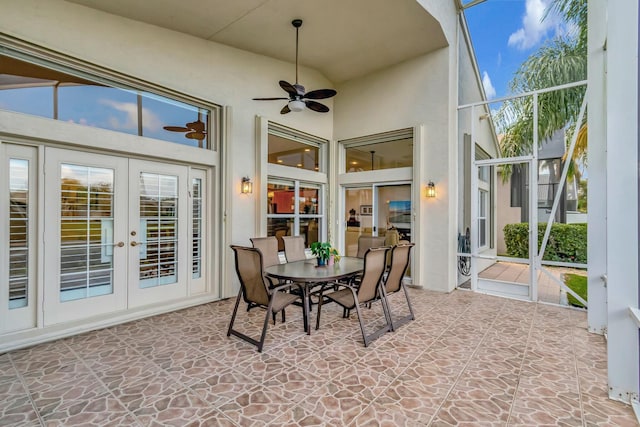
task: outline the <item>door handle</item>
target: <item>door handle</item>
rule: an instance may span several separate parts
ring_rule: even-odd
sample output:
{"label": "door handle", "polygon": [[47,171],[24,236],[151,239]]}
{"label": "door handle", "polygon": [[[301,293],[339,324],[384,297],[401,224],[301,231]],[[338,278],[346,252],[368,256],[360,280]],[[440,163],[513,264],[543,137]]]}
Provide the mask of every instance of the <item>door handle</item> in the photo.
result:
{"label": "door handle", "polygon": [[134,247],[140,244],[138,243],[140,242],[133,241],[129,244],[133,247]]}
{"label": "door handle", "polygon": [[125,243],[121,241],[122,242],[119,242],[113,245],[113,246],[120,247],[124,247],[125,245]]}

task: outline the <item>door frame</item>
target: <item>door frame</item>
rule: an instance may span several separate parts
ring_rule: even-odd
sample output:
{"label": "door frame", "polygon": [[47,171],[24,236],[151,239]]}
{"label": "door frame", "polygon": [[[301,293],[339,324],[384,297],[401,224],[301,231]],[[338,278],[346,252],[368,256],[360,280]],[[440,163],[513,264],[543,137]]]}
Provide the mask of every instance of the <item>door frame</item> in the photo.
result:
{"label": "door frame", "polygon": [[[538,235],[538,229],[537,192],[531,189],[537,189],[537,166],[537,159],[535,155],[506,158],[496,158],[480,160],[475,160],[475,143],[471,142],[471,180],[470,209],[471,213],[470,230],[470,246],[471,252],[470,259],[471,291],[507,296],[522,299],[525,295],[518,291],[524,284],[514,282],[480,278],[478,265],[480,260],[507,261],[518,262],[529,266],[528,292],[525,300],[537,301],[537,273],[538,255],[537,240],[530,237]],[[529,255],[528,259],[513,258],[498,256],[489,256],[480,254],[478,236],[479,202],[478,193],[480,188],[479,171],[480,167],[507,165],[514,165],[516,164],[527,164],[529,169],[528,216]],[[496,213],[496,208],[490,207],[492,211],[492,218]]]}

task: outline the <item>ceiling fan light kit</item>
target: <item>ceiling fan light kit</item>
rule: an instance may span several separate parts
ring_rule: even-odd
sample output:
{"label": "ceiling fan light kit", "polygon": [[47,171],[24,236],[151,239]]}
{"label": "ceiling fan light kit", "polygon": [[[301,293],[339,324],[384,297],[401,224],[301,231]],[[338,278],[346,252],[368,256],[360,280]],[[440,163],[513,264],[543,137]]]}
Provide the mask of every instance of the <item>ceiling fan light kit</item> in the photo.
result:
{"label": "ceiling fan light kit", "polygon": [[253,98],[253,100],[263,101],[278,100],[288,100],[288,102],[280,111],[281,114],[286,114],[292,111],[299,112],[307,108],[313,111],[324,113],[328,112],[329,108],[323,104],[315,101],[315,100],[331,98],[338,93],[332,89],[324,89],[314,90],[307,93],[304,87],[298,83],[298,52],[299,42],[298,33],[303,21],[300,19],[294,19],[291,23],[296,30],[296,60],[295,64],[296,70],[296,79],[295,84],[291,84],[283,80],[279,81],[280,87],[290,96],[286,97]]}
{"label": "ceiling fan light kit", "polygon": [[299,112],[304,110],[305,108],[305,104],[303,101],[299,100],[293,100],[288,103],[288,105],[289,109],[294,112]]}

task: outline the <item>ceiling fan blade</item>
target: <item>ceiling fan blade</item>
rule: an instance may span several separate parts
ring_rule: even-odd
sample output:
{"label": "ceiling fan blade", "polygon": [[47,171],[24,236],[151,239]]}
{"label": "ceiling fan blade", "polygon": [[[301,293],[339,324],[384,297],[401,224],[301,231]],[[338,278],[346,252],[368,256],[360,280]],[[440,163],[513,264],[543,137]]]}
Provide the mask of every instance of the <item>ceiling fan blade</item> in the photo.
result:
{"label": "ceiling fan blade", "polygon": [[203,132],[205,127],[205,124],[201,121],[194,121],[196,122],[191,122],[186,125],[188,128],[197,132]]}
{"label": "ceiling fan blade", "polygon": [[197,132],[190,132],[185,135],[186,138],[191,139],[201,140],[205,139],[205,133]]}
{"label": "ceiling fan blade", "polygon": [[280,87],[285,91],[290,94],[291,97],[295,97],[301,95],[305,94],[304,93],[300,94],[298,90],[291,84],[283,80],[282,79],[279,83]]}
{"label": "ceiling fan blade", "polygon": [[337,93],[335,90],[331,89],[321,89],[317,90],[314,90],[307,93],[303,96],[303,98],[310,99],[323,99],[330,98],[336,95]]}
{"label": "ceiling fan blade", "polygon": [[329,108],[321,103],[310,100],[305,100],[307,101],[304,101],[307,107],[312,110],[318,112],[325,113],[329,111]]}
{"label": "ceiling fan blade", "polygon": [[288,104],[286,105],[281,109],[280,113],[282,114],[286,114],[290,112],[291,110],[289,108]]}
{"label": "ceiling fan blade", "polygon": [[290,98],[282,97],[270,97],[265,98],[251,98],[254,100],[264,101],[279,100],[287,100]]}
{"label": "ceiling fan blade", "polygon": [[163,129],[174,132],[186,132],[190,131],[190,129],[186,127],[178,126],[164,126]]}

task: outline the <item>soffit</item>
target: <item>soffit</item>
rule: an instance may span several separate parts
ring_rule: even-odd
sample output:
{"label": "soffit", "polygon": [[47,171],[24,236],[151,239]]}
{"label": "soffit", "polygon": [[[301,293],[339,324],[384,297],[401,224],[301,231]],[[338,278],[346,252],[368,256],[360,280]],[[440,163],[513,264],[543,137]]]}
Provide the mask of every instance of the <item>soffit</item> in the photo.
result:
{"label": "soffit", "polygon": [[179,0],[67,0],[67,1],[116,15],[177,31],[244,50],[290,62],[295,60],[295,31],[291,24],[292,19],[299,18],[305,20],[300,32],[300,64],[320,71],[331,81],[339,83],[433,51],[448,45],[439,22],[415,0]]}

